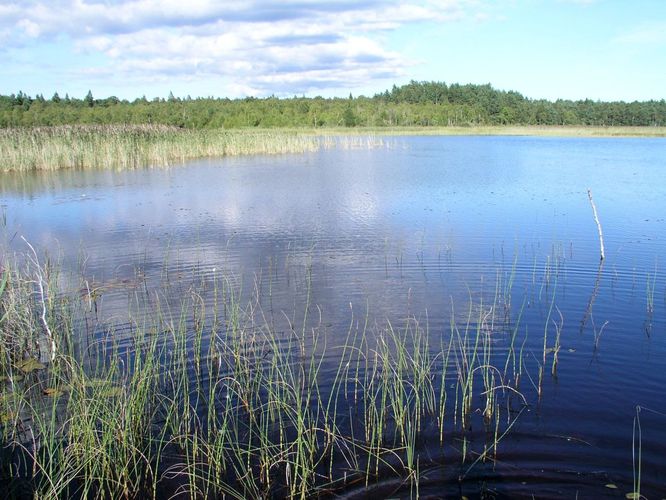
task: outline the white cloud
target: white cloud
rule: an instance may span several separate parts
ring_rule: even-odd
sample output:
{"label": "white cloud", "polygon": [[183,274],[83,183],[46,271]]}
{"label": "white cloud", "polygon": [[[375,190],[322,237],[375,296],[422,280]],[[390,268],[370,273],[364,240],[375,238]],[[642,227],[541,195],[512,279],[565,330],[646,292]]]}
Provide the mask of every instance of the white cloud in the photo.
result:
{"label": "white cloud", "polygon": [[666,22],[652,22],[650,23],[646,23],[627,32],[615,38],[615,41],[623,44],[634,45],[660,45],[666,43]]}
{"label": "white cloud", "polygon": [[39,36],[41,32],[41,30],[38,24],[30,20],[26,19],[22,19],[17,23],[17,27],[23,30],[28,37],[35,38]]}
{"label": "white cloud", "polygon": [[395,79],[412,63],[381,45],[379,35],[408,23],[443,22],[460,19],[472,8],[478,13],[478,0],[393,0],[389,1],[371,0],[254,0],[250,1],[168,0],[28,0],[24,2],[0,4],[0,31],[6,50],[29,42],[27,38],[46,43],[58,37],[72,40],[79,51],[107,56],[113,67],[85,68],[86,75],[100,75],[156,81],[173,77],[220,76],[232,81],[235,89],[247,89],[253,93],[299,93],[334,86],[353,87],[379,79]]}

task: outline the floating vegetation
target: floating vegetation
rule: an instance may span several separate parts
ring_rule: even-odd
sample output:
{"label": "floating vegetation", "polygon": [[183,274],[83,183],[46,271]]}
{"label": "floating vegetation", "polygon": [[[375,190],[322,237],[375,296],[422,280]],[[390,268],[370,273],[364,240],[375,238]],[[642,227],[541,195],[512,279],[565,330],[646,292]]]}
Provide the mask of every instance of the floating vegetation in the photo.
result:
{"label": "floating vegetation", "polygon": [[52,387],[48,387],[42,391],[45,396],[53,397],[57,397],[61,396],[65,394],[64,390]]}
{"label": "floating vegetation", "polygon": [[24,373],[29,373],[36,370],[42,370],[46,368],[46,366],[37,360],[33,358],[28,358],[17,362],[15,366],[19,370]]}

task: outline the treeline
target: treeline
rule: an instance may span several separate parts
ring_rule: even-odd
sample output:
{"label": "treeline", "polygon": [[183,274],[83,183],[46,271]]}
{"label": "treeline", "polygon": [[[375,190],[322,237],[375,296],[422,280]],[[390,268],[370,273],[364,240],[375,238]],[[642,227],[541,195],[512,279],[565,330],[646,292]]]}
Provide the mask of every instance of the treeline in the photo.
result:
{"label": "treeline", "polygon": [[84,98],[62,97],[56,92],[50,99],[40,95],[32,97],[21,92],[10,95],[0,95],[0,127],[35,126],[74,124],[163,124],[186,128],[292,127],[350,127],[359,126],[382,127],[421,126],[525,125],[642,126],[666,126],[666,101],[605,102],[586,100],[560,100],[554,101],[529,99],[517,92],[496,90],[490,85],[465,85],[413,81],[371,97],[328,98],[316,97],[312,98],[298,97],[284,99],[275,97],[234,99],[222,98],[181,98],[171,95],[167,98],[124,100],[113,97],[97,100],[90,91]]}

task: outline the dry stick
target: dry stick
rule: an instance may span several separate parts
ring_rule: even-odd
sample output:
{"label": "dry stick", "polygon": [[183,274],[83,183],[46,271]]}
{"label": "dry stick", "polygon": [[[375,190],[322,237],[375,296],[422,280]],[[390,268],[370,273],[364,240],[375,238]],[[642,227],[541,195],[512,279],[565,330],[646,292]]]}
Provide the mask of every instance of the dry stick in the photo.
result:
{"label": "dry stick", "polygon": [[31,250],[32,254],[29,259],[35,269],[36,282],[38,289],[39,299],[41,306],[41,312],[40,319],[43,327],[50,342],[50,361],[54,362],[56,354],[56,345],[54,336],[48,324],[46,316],[47,312],[46,305],[46,296],[44,282],[45,281],[36,251],[32,245],[21,235],[21,238]]}
{"label": "dry stick", "polygon": [[595,204],[593,200],[591,191],[589,188],[587,191],[589,200],[591,204],[593,210],[593,214],[597,227],[599,236],[600,248],[600,260],[604,260],[605,256],[603,238],[602,230],[601,225],[598,218],[597,211]]}

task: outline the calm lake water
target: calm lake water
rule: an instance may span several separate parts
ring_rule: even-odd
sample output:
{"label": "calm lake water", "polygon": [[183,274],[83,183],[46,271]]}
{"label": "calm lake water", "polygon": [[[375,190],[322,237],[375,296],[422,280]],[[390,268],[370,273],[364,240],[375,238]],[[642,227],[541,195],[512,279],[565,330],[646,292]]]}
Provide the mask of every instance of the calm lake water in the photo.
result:
{"label": "calm lake water", "polygon": [[[331,149],[312,154],[203,160],[176,167],[123,172],[73,171],[0,177],[0,203],[5,218],[4,245],[21,253],[27,249],[21,238],[61,259],[66,269],[80,270],[91,283],[110,284],[101,299],[109,319],[127,307],[128,290],[121,286],[141,277],[147,287],[158,287],[166,281],[205,279],[220,272],[232,277],[247,298],[256,296],[277,322],[302,316],[308,296],[311,304],[319,306],[329,345],[343,341],[353,314],[379,326],[416,316],[434,338],[449,339],[451,322],[466,316],[470,297],[492,302],[498,280],[504,288],[512,277],[510,323],[518,320],[525,363],[532,367],[522,386],[530,405],[500,442],[496,462],[475,465],[461,485],[455,480],[468,468],[450,459],[449,451],[422,446],[435,465],[425,474],[421,494],[474,494],[481,489],[496,496],[575,497],[623,496],[633,490],[635,456],[632,460],[633,431],[638,406],[641,430],[641,492],[650,499],[666,496],[666,139],[487,137],[397,137],[374,149]],[[561,344],[557,378],[547,368],[541,397],[536,396],[536,367],[542,355],[545,325],[549,347],[561,321]],[[591,188],[604,232],[607,259],[599,266],[599,240],[586,189]],[[497,332],[498,349],[509,349],[506,332]]]}

